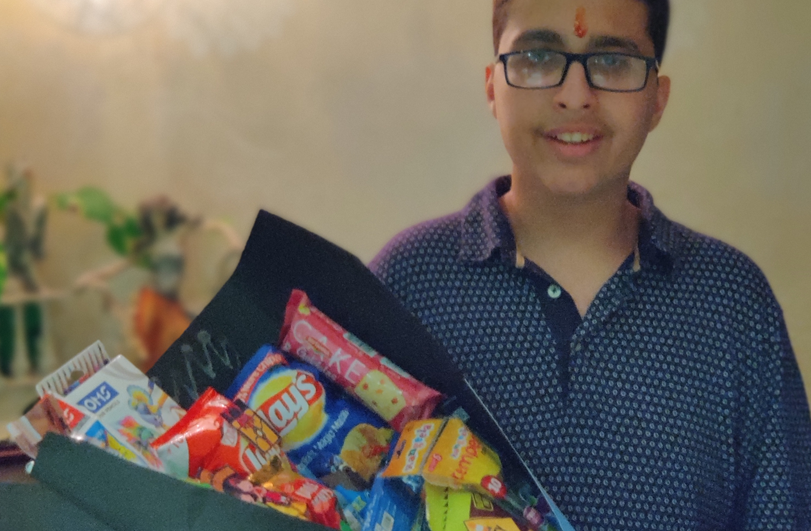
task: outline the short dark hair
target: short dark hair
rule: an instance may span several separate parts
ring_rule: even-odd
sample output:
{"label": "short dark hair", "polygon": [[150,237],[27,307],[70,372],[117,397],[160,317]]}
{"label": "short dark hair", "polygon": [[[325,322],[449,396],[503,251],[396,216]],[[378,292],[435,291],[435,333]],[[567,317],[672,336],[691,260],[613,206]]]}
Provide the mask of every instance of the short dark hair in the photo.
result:
{"label": "short dark hair", "polygon": [[[656,60],[661,64],[665,48],[669,23],[670,8],[670,4],[669,0],[639,0],[644,2],[648,9],[648,24],[647,31],[653,42]],[[494,53],[498,54],[498,49],[501,37],[505,28],[508,14],[507,9],[511,0],[493,0],[493,16],[492,21],[494,45]]]}

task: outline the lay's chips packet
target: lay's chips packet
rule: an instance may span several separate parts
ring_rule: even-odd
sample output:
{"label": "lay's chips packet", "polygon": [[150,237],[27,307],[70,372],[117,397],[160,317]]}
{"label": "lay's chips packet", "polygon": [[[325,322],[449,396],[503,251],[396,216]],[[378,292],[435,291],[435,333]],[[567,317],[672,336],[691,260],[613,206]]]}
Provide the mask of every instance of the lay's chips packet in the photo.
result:
{"label": "lay's chips packet", "polygon": [[235,400],[242,400],[279,434],[286,454],[302,474],[320,480],[329,487],[341,486],[356,491],[367,490],[387,453],[394,433],[382,419],[364,407],[323,376],[314,367],[290,360],[281,352],[269,345],[260,349],[243,369],[226,394]]}

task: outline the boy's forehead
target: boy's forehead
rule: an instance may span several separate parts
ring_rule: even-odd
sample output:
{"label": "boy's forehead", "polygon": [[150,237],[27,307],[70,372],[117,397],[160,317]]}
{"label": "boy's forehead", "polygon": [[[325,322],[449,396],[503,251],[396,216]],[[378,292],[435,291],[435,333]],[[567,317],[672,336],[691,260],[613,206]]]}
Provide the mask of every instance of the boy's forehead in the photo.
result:
{"label": "boy's forehead", "polygon": [[515,50],[537,45],[542,46],[547,45],[575,50],[582,50],[590,48],[615,47],[625,48],[629,52],[654,55],[653,43],[649,35],[647,5],[641,0],[511,0],[508,5],[507,17],[501,40],[500,52]]}

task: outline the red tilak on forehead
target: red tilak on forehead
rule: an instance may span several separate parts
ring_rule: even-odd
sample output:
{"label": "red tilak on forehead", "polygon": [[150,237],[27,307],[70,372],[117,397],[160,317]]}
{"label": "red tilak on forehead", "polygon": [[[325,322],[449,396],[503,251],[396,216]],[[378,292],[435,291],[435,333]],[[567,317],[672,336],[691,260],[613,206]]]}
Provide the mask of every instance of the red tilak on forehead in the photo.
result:
{"label": "red tilak on forehead", "polygon": [[586,11],[584,7],[578,7],[576,11],[575,19],[574,30],[575,35],[579,38],[583,38],[587,35],[588,27],[585,19]]}

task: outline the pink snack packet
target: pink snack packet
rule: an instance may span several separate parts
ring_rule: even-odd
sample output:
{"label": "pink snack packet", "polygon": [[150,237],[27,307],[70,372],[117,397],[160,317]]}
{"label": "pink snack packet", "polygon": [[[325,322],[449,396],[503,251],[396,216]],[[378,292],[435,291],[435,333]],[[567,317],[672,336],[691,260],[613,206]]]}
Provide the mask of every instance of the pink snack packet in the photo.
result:
{"label": "pink snack packet", "polygon": [[333,321],[314,306],[303,291],[293,290],[286,308],[284,323],[280,333],[280,347],[304,362],[315,366],[328,377],[389,423],[398,433],[410,421],[429,417],[442,398],[441,394],[418,381]]}

